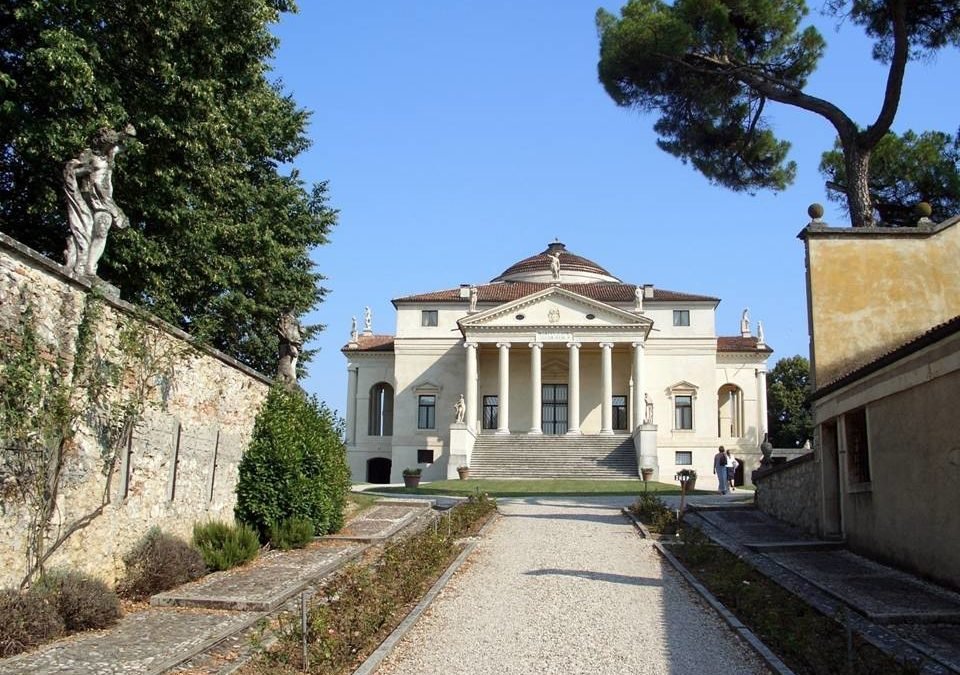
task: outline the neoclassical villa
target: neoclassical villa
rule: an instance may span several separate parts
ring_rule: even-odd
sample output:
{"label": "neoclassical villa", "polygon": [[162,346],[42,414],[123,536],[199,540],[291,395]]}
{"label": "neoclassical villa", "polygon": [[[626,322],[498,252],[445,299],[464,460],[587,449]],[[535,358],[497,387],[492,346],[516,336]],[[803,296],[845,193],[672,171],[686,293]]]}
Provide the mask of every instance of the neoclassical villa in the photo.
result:
{"label": "neoclassical villa", "polygon": [[771,350],[765,343],[761,323],[752,336],[746,310],[736,335],[718,336],[714,322],[718,298],[625,283],[594,262],[569,251],[557,241],[542,252],[515,263],[489,283],[396,298],[396,334],[374,335],[368,313],[362,330],[353,329],[350,341],[342,350],[348,361],[347,450],[354,482],[400,482],[403,469],[421,467],[423,480],[456,478],[458,467],[469,466],[473,477],[636,477],[642,467],[654,469],[654,478],[672,482],[678,469],[693,468],[707,484],[717,446],[723,444],[743,461],[746,476],[759,460],[758,446],[766,429],[766,369]]}

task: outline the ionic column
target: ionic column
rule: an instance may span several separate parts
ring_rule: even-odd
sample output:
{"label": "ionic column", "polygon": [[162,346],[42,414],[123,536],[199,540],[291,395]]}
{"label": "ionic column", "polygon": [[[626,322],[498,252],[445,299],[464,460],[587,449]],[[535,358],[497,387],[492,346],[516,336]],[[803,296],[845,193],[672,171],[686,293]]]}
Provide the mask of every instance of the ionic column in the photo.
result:
{"label": "ionic column", "polygon": [[464,346],[466,350],[465,403],[466,408],[465,413],[465,419],[468,429],[476,432],[477,408],[477,343],[473,342],[465,342]]}
{"label": "ionic column", "polygon": [[579,350],[582,344],[575,342],[571,342],[566,344],[569,349],[568,386],[569,391],[568,398],[568,434],[580,434],[579,422],[580,420],[580,381]]}
{"label": "ionic column", "polygon": [[531,390],[532,423],[529,433],[535,435],[542,434],[542,419],[541,415],[542,411],[541,390],[541,357],[543,344],[535,342],[528,345],[531,349]]}
{"label": "ionic column", "polygon": [[613,434],[612,427],[612,353],[613,343],[605,342],[599,345],[602,351],[602,390],[601,413],[601,427],[600,434],[609,435]]}
{"label": "ionic column", "polygon": [[643,369],[644,347],[643,342],[633,342],[632,346],[634,350],[633,367],[633,381],[634,385],[633,404],[633,421],[634,427],[644,424],[646,421],[644,418],[646,410],[644,396],[645,392],[643,378]]}
{"label": "ionic column", "polygon": [[767,394],[766,371],[758,369],[756,372],[757,382],[758,408],[759,413],[758,428],[758,442],[763,442],[764,434],[768,432],[767,423]]}
{"label": "ionic column", "polygon": [[498,406],[498,423],[497,434],[509,434],[509,355],[510,343],[496,343],[499,350],[499,383]]}
{"label": "ionic column", "polygon": [[351,363],[348,367],[348,382],[346,422],[346,445],[354,445],[356,441],[356,424],[357,402],[358,374],[358,368]]}

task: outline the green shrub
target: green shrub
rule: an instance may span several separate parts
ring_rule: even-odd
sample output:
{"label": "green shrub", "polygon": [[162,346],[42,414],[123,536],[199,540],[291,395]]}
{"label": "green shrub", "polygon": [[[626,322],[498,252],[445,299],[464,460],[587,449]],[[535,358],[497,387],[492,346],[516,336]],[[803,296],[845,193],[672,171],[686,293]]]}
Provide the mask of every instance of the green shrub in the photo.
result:
{"label": "green shrub", "polygon": [[280,523],[290,518],[303,518],[312,521],[314,533],[323,534],[339,530],[343,522],[343,511],[349,486],[349,473],[342,438],[342,424],[327,407],[301,392],[274,387],[256,419],[251,441],[241,461],[237,489],[236,518],[255,528],[264,542],[269,541],[271,524]]}
{"label": "green shrub", "polygon": [[314,534],[314,528],[312,520],[301,518],[289,518],[270,528],[270,542],[276,548],[284,550],[303,548],[313,540]]}
{"label": "green shrub", "polygon": [[16,654],[60,636],[64,630],[64,623],[55,602],[45,594],[30,592],[23,593],[12,589],[1,589],[0,594],[0,658]]}
{"label": "green shrub", "polygon": [[195,524],[193,532],[193,544],[200,552],[207,568],[213,571],[225,570],[248,562],[256,558],[259,551],[259,539],[256,531],[244,523],[232,524],[213,521],[203,524]]}
{"label": "green shrub", "polygon": [[203,558],[198,550],[182,540],[164,533],[159,528],[155,527],[150,529],[140,542],[123,558],[126,568],[126,576],[118,586],[118,592],[123,596],[136,599],[150,596],[196,579],[204,575],[206,570]]}
{"label": "green shrub", "polygon": [[116,593],[104,582],[81,572],[66,570],[56,570],[49,572],[34,585],[31,591],[47,598],[54,604],[63,620],[66,630],[70,632],[104,628],[114,624],[120,617],[120,604]]}

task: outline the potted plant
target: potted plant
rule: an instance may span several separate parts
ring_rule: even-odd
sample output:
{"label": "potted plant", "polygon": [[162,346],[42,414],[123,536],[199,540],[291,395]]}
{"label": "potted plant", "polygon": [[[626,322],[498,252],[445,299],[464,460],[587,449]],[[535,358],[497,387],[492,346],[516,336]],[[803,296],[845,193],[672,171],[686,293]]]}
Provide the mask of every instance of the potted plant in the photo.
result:
{"label": "potted plant", "polygon": [[652,467],[641,467],[641,477],[644,482],[649,482],[652,478],[654,470]]}
{"label": "potted plant", "polygon": [[697,473],[694,469],[682,469],[676,474],[675,478],[680,482],[682,486],[685,486],[685,491],[688,493],[694,490],[696,485]]}
{"label": "potted plant", "polygon": [[459,480],[469,480],[469,470],[470,472],[469,466],[464,465],[456,467],[459,474]]}
{"label": "potted plant", "polygon": [[410,468],[408,467],[403,470],[403,476],[405,487],[410,488],[418,488],[423,468]]}

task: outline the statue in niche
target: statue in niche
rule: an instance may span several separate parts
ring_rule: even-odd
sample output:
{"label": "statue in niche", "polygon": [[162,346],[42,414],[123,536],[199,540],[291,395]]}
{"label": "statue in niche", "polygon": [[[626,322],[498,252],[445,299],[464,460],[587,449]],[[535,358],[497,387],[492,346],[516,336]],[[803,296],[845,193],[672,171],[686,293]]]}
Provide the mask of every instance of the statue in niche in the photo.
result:
{"label": "statue in niche", "polygon": [[278,379],[289,386],[297,384],[297,362],[303,346],[303,340],[300,325],[295,315],[290,311],[280,316],[277,327],[277,333],[279,340],[279,356],[277,372]]}
{"label": "statue in niche", "polygon": [[560,256],[559,252],[555,251],[547,255],[551,258],[550,267],[551,273],[553,281],[560,281]]}
{"label": "statue in niche", "polygon": [[478,291],[477,286],[471,286],[469,290],[469,311],[473,312],[477,311]]}
{"label": "statue in niche", "polygon": [[645,413],[643,423],[646,424],[653,424],[654,405],[652,400],[649,395],[649,393],[645,393],[644,396],[645,409]]}
{"label": "statue in niche", "polygon": [[634,293],[634,311],[638,313],[642,311],[643,307],[643,288],[640,286],[636,286]]}
{"label": "statue in niche", "polygon": [[357,318],[354,316],[351,317],[351,322],[350,341],[354,343],[358,342],[358,333]]}
{"label": "statue in niche", "polygon": [[370,307],[366,306],[364,310],[364,334],[372,334],[372,312]]}
{"label": "statue in niche", "polygon": [[83,276],[96,276],[99,260],[103,254],[110,227],[126,228],[130,221],[113,199],[112,172],[116,157],[124,141],[136,135],[136,129],[129,124],[121,132],[106,128],[100,130],[91,140],[91,147],[85,148],[78,156],[67,161],[63,170],[64,191],[66,196],[68,223],[70,231],[64,254],[66,266],[74,273]]}
{"label": "statue in niche", "polygon": [[453,407],[455,412],[456,418],[456,423],[463,423],[466,409],[465,404],[464,395],[460,394],[459,398]]}
{"label": "statue in niche", "polygon": [[744,335],[749,335],[750,331],[749,325],[750,321],[749,314],[749,309],[745,308],[743,311],[740,324],[741,334]]}

